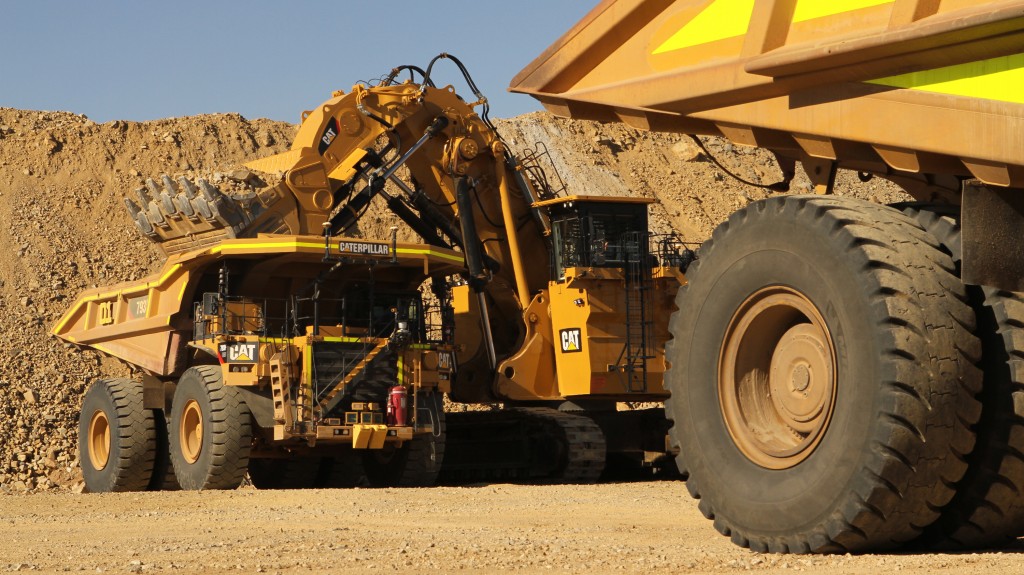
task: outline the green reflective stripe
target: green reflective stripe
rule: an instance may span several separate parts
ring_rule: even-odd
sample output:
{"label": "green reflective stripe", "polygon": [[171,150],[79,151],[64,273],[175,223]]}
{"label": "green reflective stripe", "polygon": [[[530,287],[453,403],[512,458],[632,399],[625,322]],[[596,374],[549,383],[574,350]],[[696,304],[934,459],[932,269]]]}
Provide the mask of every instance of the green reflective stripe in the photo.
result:
{"label": "green reflective stripe", "polygon": [[312,389],[312,344],[306,346],[305,350],[303,363],[304,367],[303,381],[308,389]]}
{"label": "green reflective stripe", "polygon": [[462,256],[438,252],[427,248],[397,248],[397,253],[401,255],[403,254],[420,255],[427,255],[449,260],[458,263],[463,263],[464,259]]}

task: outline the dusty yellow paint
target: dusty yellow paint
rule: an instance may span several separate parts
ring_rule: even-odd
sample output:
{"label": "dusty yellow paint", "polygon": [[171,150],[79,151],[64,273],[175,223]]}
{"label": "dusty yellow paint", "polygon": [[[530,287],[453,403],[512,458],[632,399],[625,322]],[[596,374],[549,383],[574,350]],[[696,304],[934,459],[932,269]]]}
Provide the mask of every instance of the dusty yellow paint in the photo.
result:
{"label": "dusty yellow paint", "polygon": [[286,171],[293,166],[300,159],[302,150],[298,149],[285,152],[259,159],[250,161],[244,164],[247,168],[267,173],[273,173]]}
{"label": "dusty yellow paint", "polygon": [[1020,104],[1024,104],[1024,53],[1010,56],[894,76],[871,81],[875,84],[955,96],[978,98]]}

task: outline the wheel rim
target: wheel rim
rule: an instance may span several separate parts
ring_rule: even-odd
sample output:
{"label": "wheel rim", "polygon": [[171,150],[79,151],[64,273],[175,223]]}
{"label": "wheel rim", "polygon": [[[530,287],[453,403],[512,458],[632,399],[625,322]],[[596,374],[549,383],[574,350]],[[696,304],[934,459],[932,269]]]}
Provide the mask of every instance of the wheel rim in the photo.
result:
{"label": "wheel rim", "polygon": [[786,469],[794,466],[808,458],[824,436],[833,413],[836,395],[836,372],[835,347],[828,329],[819,311],[807,297],[792,288],[773,286],[761,290],[748,298],[735,313],[726,332],[719,361],[718,376],[719,401],[724,420],[734,443],[749,460],[767,469]]}
{"label": "wheel rim", "polygon": [[188,401],[182,411],[181,422],[179,428],[179,437],[182,455],[188,463],[195,463],[198,459],[202,450],[203,424],[202,411],[197,401],[193,399]]}
{"label": "wheel rim", "polygon": [[93,467],[97,470],[101,470],[105,468],[109,460],[110,448],[110,427],[108,418],[104,412],[98,410],[91,416],[88,433],[88,456]]}

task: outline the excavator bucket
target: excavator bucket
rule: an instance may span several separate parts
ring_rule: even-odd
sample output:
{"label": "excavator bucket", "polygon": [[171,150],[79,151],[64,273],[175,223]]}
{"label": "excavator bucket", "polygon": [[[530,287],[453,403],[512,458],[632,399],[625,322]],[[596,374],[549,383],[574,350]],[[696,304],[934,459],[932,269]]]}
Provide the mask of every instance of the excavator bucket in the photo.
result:
{"label": "excavator bucket", "polygon": [[169,255],[211,245],[223,239],[236,238],[252,220],[249,209],[202,178],[194,182],[182,176],[176,181],[164,174],[159,185],[151,178],[146,180],[145,187],[135,190],[137,201],[127,198],[123,199],[130,215],[140,233],[158,244]]}

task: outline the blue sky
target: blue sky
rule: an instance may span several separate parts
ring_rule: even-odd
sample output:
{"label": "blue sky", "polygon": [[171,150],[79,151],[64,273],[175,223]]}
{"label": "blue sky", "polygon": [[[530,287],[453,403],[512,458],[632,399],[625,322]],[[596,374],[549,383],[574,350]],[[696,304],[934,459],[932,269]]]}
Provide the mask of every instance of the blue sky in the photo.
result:
{"label": "blue sky", "polygon": [[[297,122],[301,112],[328,98],[333,89],[349,89],[356,81],[373,79],[404,63],[424,67],[434,55],[445,51],[461,58],[490,102],[492,117],[508,117],[541,108],[531,97],[505,92],[511,78],[591,9],[598,0],[485,0],[295,1],[134,1],[9,0],[0,4],[0,106],[39,110],[62,110],[85,114],[99,123],[116,119],[143,120],[204,113],[237,112],[248,118],[262,117]],[[453,83],[459,91],[468,93],[455,66],[441,62],[432,74],[438,83]]]}

